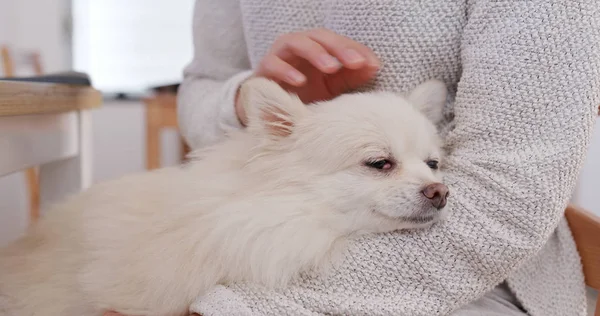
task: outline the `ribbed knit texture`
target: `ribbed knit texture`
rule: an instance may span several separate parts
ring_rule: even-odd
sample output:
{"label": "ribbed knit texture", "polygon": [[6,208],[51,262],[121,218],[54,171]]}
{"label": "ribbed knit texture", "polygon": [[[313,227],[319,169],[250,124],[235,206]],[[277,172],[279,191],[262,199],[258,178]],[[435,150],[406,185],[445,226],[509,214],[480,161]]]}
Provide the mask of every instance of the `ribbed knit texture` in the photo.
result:
{"label": "ribbed knit texture", "polygon": [[585,291],[579,258],[563,214],[584,158],[600,98],[600,5],[594,0],[491,1],[383,0],[224,0],[220,1],[198,1],[195,18],[196,58],[187,69],[180,100],[180,118],[185,136],[193,147],[200,147],[223,138],[227,128],[240,128],[233,111],[233,96],[239,84],[260,60],[278,34],[323,26],[370,46],[383,61],[383,67],[372,88],[393,91],[404,91],[429,78],[443,79],[451,90],[443,133],[448,142],[449,155],[443,163],[452,195],[449,206],[451,214],[447,221],[428,230],[365,237],[352,245],[343,264],[325,278],[305,276],[285,291],[272,291],[251,285],[222,286],[198,301],[194,308],[206,315],[391,315],[424,316],[445,315],[481,296],[505,279],[530,314],[536,316],[585,315]]}

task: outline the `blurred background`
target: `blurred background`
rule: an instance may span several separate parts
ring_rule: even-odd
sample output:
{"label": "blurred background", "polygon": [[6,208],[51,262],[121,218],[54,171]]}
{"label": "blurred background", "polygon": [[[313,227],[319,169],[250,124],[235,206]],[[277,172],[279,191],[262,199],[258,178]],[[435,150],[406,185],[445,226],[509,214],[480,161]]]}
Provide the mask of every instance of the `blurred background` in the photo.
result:
{"label": "blurred background", "polygon": [[[13,67],[12,76],[28,76],[53,73],[73,70],[88,73],[94,87],[104,93],[103,107],[92,111],[93,124],[93,182],[103,181],[129,173],[179,163],[183,147],[176,129],[167,127],[158,130],[158,148],[149,153],[147,146],[148,131],[147,108],[155,92],[153,88],[164,86],[172,91],[181,80],[183,67],[192,60],[192,40],[191,25],[194,0],[164,1],[160,0],[0,0],[0,47],[9,54]],[[28,226],[29,195],[24,173],[20,172],[0,178],[0,245],[16,237]],[[172,116],[174,109],[171,101],[166,112],[152,111],[155,115]],[[0,77],[7,76],[4,63],[0,59]]]}
{"label": "blurred background", "polygon": [[[26,76],[74,70],[87,73],[91,78],[93,86],[103,92],[105,98],[103,107],[93,111],[93,182],[105,181],[125,174],[179,163],[185,150],[176,129],[173,125],[175,90],[182,77],[182,70],[192,57],[192,42],[191,25],[194,0],[167,1],[163,0],[0,0],[0,45],[5,55],[10,57],[12,74],[7,74],[7,65],[0,62],[0,76]],[[16,237],[28,226],[29,197],[25,175],[21,172],[0,178],[0,245]],[[573,202],[600,215],[600,129],[596,129],[593,141]],[[157,91],[170,95],[159,100],[155,98]],[[165,126],[155,123],[157,117]]]}

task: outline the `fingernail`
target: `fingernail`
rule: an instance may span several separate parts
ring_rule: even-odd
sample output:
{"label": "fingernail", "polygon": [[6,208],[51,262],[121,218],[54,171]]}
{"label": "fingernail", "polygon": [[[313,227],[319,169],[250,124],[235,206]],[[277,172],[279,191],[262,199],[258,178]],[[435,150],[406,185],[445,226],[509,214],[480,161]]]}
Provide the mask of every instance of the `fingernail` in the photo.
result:
{"label": "fingernail", "polygon": [[373,59],[368,61],[368,66],[372,68],[377,68],[378,70],[381,66],[381,62],[380,61],[376,59]]}
{"label": "fingernail", "polygon": [[341,67],[342,66],[340,62],[335,58],[329,55],[321,55],[318,60],[319,60],[320,65],[325,68],[332,69],[337,69]]}
{"label": "fingernail", "polygon": [[364,62],[365,60],[365,58],[355,50],[353,49],[347,49],[343,54],[344,59],[348,62],[351,63],[357,63]]}
{"label": "fingernail", "polygon": [[305,79],[304,75],[298,72],[299,71],[292,71],[294,70],[287,72],[287,76],[290,81],[295,84],[299,84],[303,83]]}

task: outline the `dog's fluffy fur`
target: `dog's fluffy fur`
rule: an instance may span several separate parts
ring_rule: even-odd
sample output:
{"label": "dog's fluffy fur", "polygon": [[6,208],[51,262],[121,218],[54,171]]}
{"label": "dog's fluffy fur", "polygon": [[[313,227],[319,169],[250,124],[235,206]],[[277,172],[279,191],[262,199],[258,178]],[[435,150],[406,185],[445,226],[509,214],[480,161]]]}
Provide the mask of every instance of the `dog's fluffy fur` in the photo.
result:
{"label": "dog's fluffy fur", "polygon": [[[446,96],[444,84],[436,81],[428,81],[406,95],[387,93],[352,94],[307,106],[272,82],[264,79],[252,79],[242,86],[241,96],[249,116],[249,128],[234,133],[224,142],[196,153],[194,160],[186,165],[127,177],[95,186],[57,206],[24,237],[0,252],[0,315],[29,316],[101,315],[106,309],[132,315],[184,315],[195,298],[214,285],[235,282],[258,282],[267,286],[282,286],[302,272],[320,271],[334,260],[349,238],[361,234],[427,226],[441,217],[443,212],[434,208],[421,192],[424,186],[441,181],[441,174],[427,165],[427,160],[441,160],[440,143],[434,124],[440,119]],[[387,159],[378,170],[372,163]]]}

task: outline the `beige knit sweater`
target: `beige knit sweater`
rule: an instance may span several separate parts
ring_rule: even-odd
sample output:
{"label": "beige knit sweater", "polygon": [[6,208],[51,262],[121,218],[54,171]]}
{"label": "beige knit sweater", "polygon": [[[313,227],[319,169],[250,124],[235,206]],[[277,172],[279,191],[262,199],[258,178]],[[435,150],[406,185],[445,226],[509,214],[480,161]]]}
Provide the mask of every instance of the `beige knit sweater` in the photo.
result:
{"label": "beige knit sweater", "polygon": [[374,88],[395,91],[406,90],[429,78],[444,79],[452,93],[447,109],[444,133],[449,145],[446,179],[453,193],[449,220],[429,230],[368,236],[353,245],[345,262],[329,277],[322,279],[306,276],[285,291],[274,292],[252,285],[221,286],[195,303],[194,308],[206,315],[397,315],[422,316],[443,315],[479,297],[505,279],[529,313],[535,316],[585,315],[584,285],[578,255],[563,214],[586,152],[597,107],[600,102],[600,7],[596,0],[543,0],[537,1],[464,0],[198,0],[194,20],[195,58],[187,69],[181,91],[179,115],[185,137],[194,148],[221,140],[228,129],[240,128],[233,110],[233,96],[239,84],[259,61],[278,34],[322,26],[348,36],[371,47],[384,62]]}

